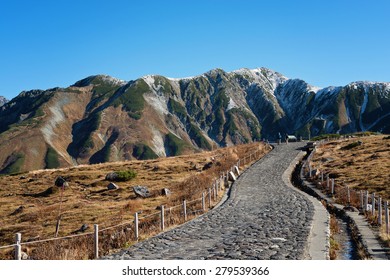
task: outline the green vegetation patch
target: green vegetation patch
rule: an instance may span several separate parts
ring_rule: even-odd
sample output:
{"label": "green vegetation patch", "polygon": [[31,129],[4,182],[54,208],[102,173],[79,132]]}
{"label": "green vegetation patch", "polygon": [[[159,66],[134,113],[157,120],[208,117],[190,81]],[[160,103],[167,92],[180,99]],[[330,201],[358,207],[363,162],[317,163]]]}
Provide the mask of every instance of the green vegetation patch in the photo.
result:
{"label": "green vegetation patch", "polygon": [[347,145],[341,148],[343,150],[349,150],[362,145],[362,142],[356,141],[358,142],[354,142]]}
{"label": "green vegetation patch", "polygon": [[150,159],[154,159],[158,158],[158,155],[148,146],[144,144],[140,143],[139,143],[135,145],[133,149],[133,156],[137,158],[138,159],[145,160]]}
{"label": "green vegetation patch", "polygon": [[45,168],[49,169],[56,168],[60,167],[60,164],[58,158],[59,157],[58,154],[55,149],[50,146],[49,146],[46,153],[45,160]]}
{"label": "green vegetation patch", "polygon": [[115,99],[112,105],[116,107],[122,105],[128,113],[130,117],[137,120],[141,118],[143,110],[145,105],[145,101],[143,95],[143,94],[149,90],[149,87],[145,81],[140,79],[134,83],[129,86],[119,97]]}
{"label": "green vegetation patch", "polygon": [[170,98],[168,102],[168,108],[170,112],[176,115],[182,120],[186,118],[187,114],[185,107],[183,105],[171,98]]}
{"label": "green vegetation patch", "polygon": [[12,174],[19,173],[24,163],[25,159],[25,155],[21,153],[17,153],[9,156],[6,161],[6,165],[0,172],[0,174]]}
{"label": "green vegetation patch", "polygon": [[135,178],[136,178],[137,174],[135,170],[129,169],[131,170],[119,171],[116,172],[118,176],[116,180],[117,181],[122,181],[122,182],[131,180]]}
{"label": "green vegetation patch", "polygon": [[311,138],[311,141],[316,141],[325,140],[329,138],[332,139],[338,139],[342,136],[339,134],[324,134]]}
{"label": "green vegetation patch", "polygon": [[189,145],[183,140],[171,133],[170,133],[166,135],[165,140],[165,146],[166,152],[168,156],[174,156],[181,155],[184,151],[185,149],[189,147]]}
{"label": "green vegetation patch", "polygon": [[190,126],[188,133],[190,136],[200,148],[203,149],[211,150],[212,148],[212,146],[211,145],[203,135],[202,132],[195,124],[191,123]]}

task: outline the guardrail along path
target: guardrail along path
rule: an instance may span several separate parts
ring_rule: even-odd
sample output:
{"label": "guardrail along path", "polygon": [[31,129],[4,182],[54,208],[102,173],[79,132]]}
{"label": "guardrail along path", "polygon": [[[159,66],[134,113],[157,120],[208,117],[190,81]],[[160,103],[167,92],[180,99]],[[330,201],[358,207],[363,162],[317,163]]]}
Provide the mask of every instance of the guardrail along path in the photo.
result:
{"label": "guardrail along path", "polygon": [[297,148],[303,145],[302,143],[278,144],[274,150],[252,166],[234,183],[229,199],[219,207],[183,225],[137,244],[116,254],[104,257],[104,259],[303,259],[314,210],[312,203],[299,193],[284,184],[282,177],[283,173],[298,154]]}

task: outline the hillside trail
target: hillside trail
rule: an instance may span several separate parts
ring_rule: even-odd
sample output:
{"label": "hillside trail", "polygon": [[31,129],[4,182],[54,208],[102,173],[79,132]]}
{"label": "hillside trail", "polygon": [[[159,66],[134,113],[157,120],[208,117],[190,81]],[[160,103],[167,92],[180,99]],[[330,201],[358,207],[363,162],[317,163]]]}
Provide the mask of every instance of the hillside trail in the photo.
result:
{"label": "hillside trail", "polygon": [[[313,217],[319,206],[306,195],[292,187],[286,178],[287,170],[291,174],[293,164],[300,152],[303,143],[291,143],[287,144],[275,145],[275,149],[266,155],[243,173],[233,185],[228,199],[220,206],[191,221],[180,226],[134,245],[118,253],[104,257],[103,259],[193,259],[197,260],[208,259],[276,259],[280,260],[289,259],[325,259],[325,253],[321,252],[313,257],[312,253],[313,247],[313,222],[317,222]],[[321,248],[313,248],[319,251],[326,247],[325,240],[315,240],[316,245]],[[325,231],[326,221],[321,221],[320,226],[321,231]]]}

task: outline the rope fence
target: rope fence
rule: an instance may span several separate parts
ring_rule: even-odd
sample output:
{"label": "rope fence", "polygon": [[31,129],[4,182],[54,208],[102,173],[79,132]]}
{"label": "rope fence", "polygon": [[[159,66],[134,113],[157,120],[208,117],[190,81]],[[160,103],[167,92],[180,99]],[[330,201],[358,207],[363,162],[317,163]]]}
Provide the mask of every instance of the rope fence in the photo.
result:
{"label": "rope fence", "polygon": [[[360,213],[364,214],[370,223],[374,226],[384,227],[384,232],[388,237],[390,233],[389,218],[389,202],[374,192],[370,194],[368,190],[356,190],[332,177],[331,172],[326,172],[318,168],[314,168],[315,164],[311,161],[316,152],[316,148],[315,146],[312,152],[311,152],[302,166],[305,177],[314,183],[315,183],[318,189],[329,197],[333,198],[334,202],[345,206],[349,211],[360,211]],[[319,148],[326,142],[322,140],[319,144]]]}
{"label": "rope fence", "polygon": [[[75,234],[63,237],[58,237],[26,242],[22,242],[22,233],[15,233],[15,243],[10,245],[0,246],[0,250],[6,249],[11,250],[15,260],[30,259],[35,258],[22,251],[22,248],[27,249],[33,245],[37,248],[44,243],[52,242],[52,246],[46,246],[41,249],[55,256],[55,259],[65,259],[72,258],[70,251],[79,245],[80,252],[77,256],[82,259],[96,259],[102,256],[113,252],[112,250],[119,249],[130,246],[148,236],[164,231],[168,228],[181,224],[194,218],[206,212],[215,206],[224,193],[225,189],[230,187],[229,181],[234,181],[240,174],[240,170],[241,164],[245,166],[259,159],[262,154],[259,148],[257,150],[239,160],[230,168],[226,172],[222,172],[218,178],[213,179],[213,183],[207,189],[193,196],[199,197],[189,201],[183,200],[181,204],[172,206],[162,205],[158,207],[158,211],[147,215],[143,215],[139,212],[134,213],[134,219],[115,225],[99,229],[99,224],[94,224],[94,230],[90,232]],[[75,244],[70,244],[70,240],[79,239]],[[55,253],[60,250],[65,252],[61,254]]]}

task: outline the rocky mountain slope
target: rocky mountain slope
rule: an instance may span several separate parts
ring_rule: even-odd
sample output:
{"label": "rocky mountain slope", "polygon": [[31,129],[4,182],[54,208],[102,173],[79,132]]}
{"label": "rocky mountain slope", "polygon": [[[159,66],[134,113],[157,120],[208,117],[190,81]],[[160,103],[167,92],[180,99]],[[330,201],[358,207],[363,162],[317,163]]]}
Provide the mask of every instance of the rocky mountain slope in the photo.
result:
{"label": "rocky mountain slope", "polygon": [[8,102],[8,101],[5,97],[1,96],[0,97],[0,107],[4,105],[4,104]]}
{"label": "rocky mountain slope", "polygon": [[264,138],[274,139],[278,132],[306,137],[326,133],[345,133],[369,130],[390,133],[390,83],[355,82],[343,87],[316,88],[299,79],[289,79],[274,71],[264,68],[253,69],[242,69],[231,72],[215,69],[196,77],[181,79],[174,79],[153,75],[127,82],[103,75],[88,77],[67,88],[59,88],[23,92],[0,108],[0,173],[12,173],[35,169],[60,167],[119,160],[144,159],[188,153],[257,140]]}

